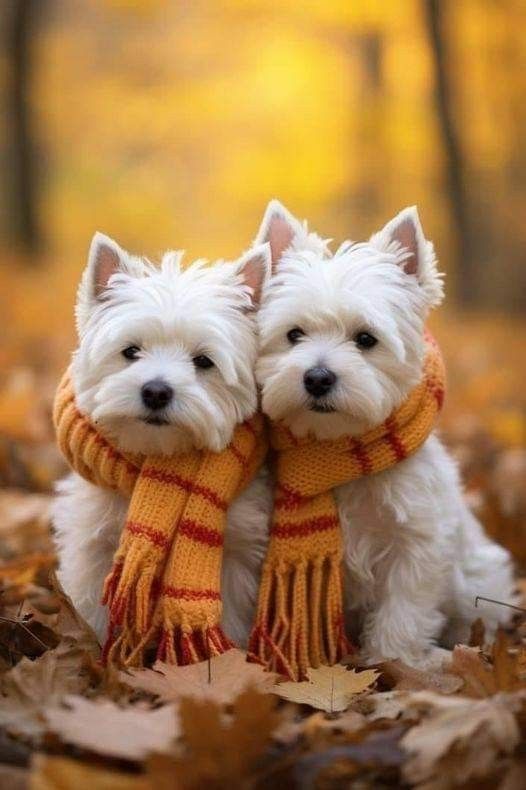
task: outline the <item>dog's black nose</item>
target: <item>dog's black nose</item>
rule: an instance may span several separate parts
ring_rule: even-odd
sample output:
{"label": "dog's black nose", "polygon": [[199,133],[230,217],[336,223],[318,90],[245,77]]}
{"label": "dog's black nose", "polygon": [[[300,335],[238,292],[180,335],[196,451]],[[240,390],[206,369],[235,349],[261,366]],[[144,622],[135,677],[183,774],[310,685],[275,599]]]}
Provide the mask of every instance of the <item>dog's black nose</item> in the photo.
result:
{"label": "dog's black nose", "polygon": [[165,408],[170,402],[173,396],[173,391],[171,387],[163,381],[159,379],[155,379],[148,382],[143,385],[141,391],[142,399],[145,406],[152,410],[159,410]]}
{"label": "dog's black nose", "polygon": [[305,388],[309,394],[316,398],[322,397],[328,393],[336,382],[337,378],[336,374],[327,368],[321,367],[313,367],[306,371],[304,375],[304,384]]}

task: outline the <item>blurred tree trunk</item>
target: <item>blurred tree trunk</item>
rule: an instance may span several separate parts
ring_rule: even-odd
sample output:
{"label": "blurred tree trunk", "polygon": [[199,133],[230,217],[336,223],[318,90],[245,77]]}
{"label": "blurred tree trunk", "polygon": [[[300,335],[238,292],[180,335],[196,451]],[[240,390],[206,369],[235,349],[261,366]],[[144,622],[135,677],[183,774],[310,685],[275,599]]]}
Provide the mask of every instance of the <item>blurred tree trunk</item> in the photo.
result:
{"label": "blurred tree trunk", "polygon": [[458,300],[465,305],[472,305],[476,299],[476,289],[475,266],[470,241],[468,209],[464,177],[464,165],[460,141],[455,128],[452,107],[451,84],[447,66],[447,51],[444,30],[444,18],[446,11],[446,3],[442,0],[424,0],[427,34],[434,64],[436,105],[445,154],[447,191],[450,205],[451,223],[455,241],[455,270],[458,287]]}
{"label": "blurred tree trunk", "polygon": [[4,21],[5,47],[8,67],[7,100],[8,155],[7,162],[7,175],[8,187],[7,204],[9,213],[8,222],[8,233],[16,247],[27,253],[36,253],[41,246],[42,239],[37,217],[37,179],[35,146],[30,94],[31,89],[33,37],[38,15],[47,0],[7,0],[4,9],[6,16]]}

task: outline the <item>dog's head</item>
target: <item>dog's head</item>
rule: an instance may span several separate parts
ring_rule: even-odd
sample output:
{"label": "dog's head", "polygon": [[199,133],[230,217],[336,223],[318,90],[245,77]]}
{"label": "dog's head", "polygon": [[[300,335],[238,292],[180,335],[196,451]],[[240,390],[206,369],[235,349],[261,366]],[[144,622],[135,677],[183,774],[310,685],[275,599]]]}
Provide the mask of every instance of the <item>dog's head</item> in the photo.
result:
{"label": "dog's head", "polygon": [[254,307],[271,264],[269,244],[258,245],[235,263],[220,262],[210,267],[200,260],[183,269],[180,252],[167,252],[158,268],[140,257],[131,256],[105,235],[95,234],[91,245],[88,262],[79,290],[76,312],[80,344],[73,361],[73,375],[79,408],[90,416],[121,448],[132,452],[169,454],[194,448],[208,448],[218,452],[230,441],[235,425],[252,414],[258,404],[253,371],[256,357]]}
{"label": "dog's head", "polygon": [[265,286],[258,316],[261,348],[255,374],[262,391],[262,410],[273,419],[284,421],[298,436],[311,432],[318,438],[333,438],[347,433],[357,435],[386,419],[421,377],[424,344],[423,329],[428,310],[441,302],[443,293],[441,276],[437,272],[433,247],[424,237],[416,208],[406,208],[366,243],[344,243],[333,257],[329,255],[321,238],[311,233],[275,200],[267,209],[256,243],[269,242],[271,246],[273,274]]}

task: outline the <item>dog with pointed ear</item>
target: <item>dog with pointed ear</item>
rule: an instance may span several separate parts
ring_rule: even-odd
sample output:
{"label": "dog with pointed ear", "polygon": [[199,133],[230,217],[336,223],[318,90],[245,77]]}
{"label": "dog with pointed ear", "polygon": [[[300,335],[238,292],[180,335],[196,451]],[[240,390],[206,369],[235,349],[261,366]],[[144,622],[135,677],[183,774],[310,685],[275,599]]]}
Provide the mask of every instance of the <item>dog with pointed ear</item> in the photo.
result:
{"label": "dog with pointed ear", "polygon": [[[203,260],[183,265],[181,252],[166,252],[159,266],[127,252],[116,241],[101,233],[95,233],[89,251],[87,264],[79,288],[76,309],[79,343],[70,369],[78,407],[119,450],[146,455],[172,455],[202,448],[218,453],[227,446],[237,425],[253,415],[258,405],[254,368],[257,354],[256,313],[264,281],[270,276],[271,254],[269,242],[259,244],[234,261],[207,265]],[[101,592],[126,515],[128,502],[118,493],[93,486],[74,473],[60,483],[52,514],[60,563],[59,580],[79,611],[104,641],[107,613],[100,605]],[[239,607],[245,605],[234,558],[239,552],[235,536],[248,524],[260,521],[262,533],[269,527],[262,505],[266,495],[259,486],[256,496],[248,485],[241,502],[233,503],[227,531],[234,536],[225,547],[223,566],[225,577],[223,600],[227,632],[235,639]]]}
{"label": "dog with pointed ear", "polygon": [[406,274],[413,276],[425,295],[425,299],[429,308],[438,306],[444,297],[443,284],[443,275],[438,272],[436,258],[433,243],[425,238],[416,205],[404,209],[385,225],[383,229],[371,237],[370,244],[379,250],[394,254]]}
{"label": "dog with pointed ear", "polygon": [[[426,323],[429,312],[443,300],[443,284],[431,242],[426,239],[416,207],[406,207],[365,243],[344,242],[332,257],[323,249],[323,242],[277,201],[270,201],[256,240],[271,244],[273,274],[258,311],[259,347],[256,376],[261,392],[262,410],[272,422],[284,424],[293,436],[318,441],[348,439],[349,452],[360,452],[360,441],[368,432],[389,424],[390,418],[423,380],[427,348]],[[384,471],[339,485],[335,491],[344,538],[346,592],[351,621],[365,623],[361,636],[362,660],[373,663],[389,656],[420,667],[432,663],[437,640],[449,645],[468,639],[470,624],[477,614],[473,603],[480,592],[502,600],[513,600],[513,572],[509,553],[489,540],[464,501],[456,467],[436,435],[431,433],[415,452]],[[491,632],[506,616],[494,609],[484,611],[485,624]],[[441,403],[442,387],[433,390],[433,397]]]}
{"label": "dog with pointed ear", "polygon": [[[77,327],[80,334],[94,309],[110,298],[111,293],[109,289],[114,275],[122,275],[137,279],[143,278],[155,273],[155,269],[145,258],[133,255],[123,250],[115,240],[100,232],[95,232],[89,248],[87,264],[80,282],[75,310]],[[263,285],[271,274],[271,252],[269,243],[263,242],[255,245],[240,257],[230,268],[230,274],[237,277],[240,284],[244,285],[249,298],[245,308],[254,310],[258,306]],[[175,255],[169,252],[165,258]]]}
{"label": "dog with pointed ear", "polygon": [[330,256],[327,240],[323,240],[318,234],[309,231],[306,221],[300,222],[279,200],[273,199],[267,205],[254,245],[266,243],[270,245],[271,254],[272,272],[275,272],[281,259],[288,253],[306,251],[311,251],[325,257]]}

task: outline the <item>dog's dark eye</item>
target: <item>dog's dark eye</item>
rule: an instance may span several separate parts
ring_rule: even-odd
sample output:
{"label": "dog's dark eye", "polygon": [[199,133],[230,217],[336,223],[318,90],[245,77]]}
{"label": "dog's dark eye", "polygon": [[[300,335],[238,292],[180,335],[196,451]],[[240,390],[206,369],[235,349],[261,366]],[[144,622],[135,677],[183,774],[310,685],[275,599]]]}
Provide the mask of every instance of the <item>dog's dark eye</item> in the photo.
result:
{"label": "dog's dark eye", "polygon": [[140,348],[136,346],[129,346],[122,351],[122,355],[129,360],[136,360],[140,351]]}
{"label": "dog's dark eye", "polygon": [[365,349],[369,349],[375,346],[378,342],[376,338],[368,332],[363,331],[357,333],[354,338],[356,345],[360,348]]}
{"label": "dog's dark eye", "polygon": [[296,344],[305,333],[301,328],[297,327],[291,329],[287,334],[287,338],[291,344]]}
{"label": "dog's dark eye", "polygon": [[214,362],[208,357],[204,355],[199,355],[193,358],[194,365],[198,368],[203,369],[208,369],[214,366]]}

